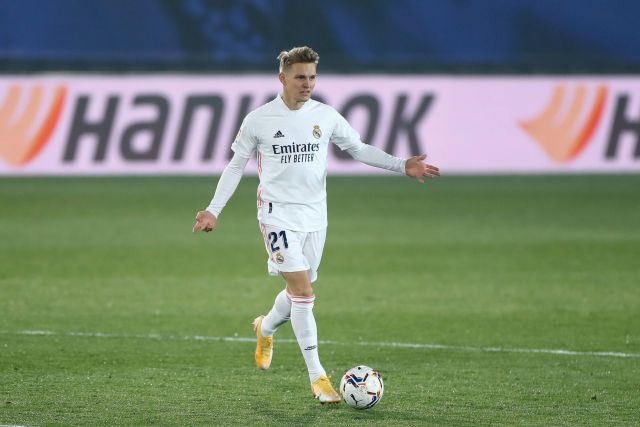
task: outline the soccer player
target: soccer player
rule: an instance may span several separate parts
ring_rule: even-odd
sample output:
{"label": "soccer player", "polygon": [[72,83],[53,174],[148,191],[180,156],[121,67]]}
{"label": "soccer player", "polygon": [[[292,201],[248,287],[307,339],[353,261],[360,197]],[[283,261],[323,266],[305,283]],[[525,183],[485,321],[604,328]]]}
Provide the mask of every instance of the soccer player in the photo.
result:
{"label": "soccer player", "polygon": [[266,316],[259,316],[252,322],[257,339],[255,362],[260,369],[269,369],[273,353],[273,336],[279,326],[290,320],[295,335],[307,367],[313,395],[323,404],[340,402],[340,396],[333,388],[319,359],[316,321],[313,314],[315,297],[312,285],[316,280],[325,241],[327,224],[326,183],[328,145],[333,143],[359,161],[369,165],[407,175],[423,183],[425,177],[433,178],[440,175],[438,168],[425,163],[426,155],[412,157],[407,160],[395,157],[361,141],[360,136],[335,109],[311,98],[316,82],[316,68],[320,56],[309,47],[297,47],[279,54],[279,78],[283,91],[273,100],[247,114],[232,147],[234,154],[220,178],[210,205],[203,211],[197,213],[193,232],[213,230],[223,209],[239,184],[248,160],[256,154],[260,182],[257,192],[257,217],[268,254],[268,270],[271,275],[281,275],[287,285],[276,297],[273,306]]}

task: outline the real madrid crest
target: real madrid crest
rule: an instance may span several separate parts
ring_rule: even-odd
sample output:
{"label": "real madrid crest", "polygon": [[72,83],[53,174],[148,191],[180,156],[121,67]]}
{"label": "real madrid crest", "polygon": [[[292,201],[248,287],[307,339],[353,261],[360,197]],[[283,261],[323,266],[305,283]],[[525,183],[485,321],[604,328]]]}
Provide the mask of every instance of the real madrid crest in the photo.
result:
{"label": "real madrid crest", "polygon": [[280,252],[276,252],[275,255],[275,259],[278,264],[282,264],[284,261],[284,257]]}
{"label": "real madrid crest", "polygon": [[313,135],[316,139],[320,139],[322,135],[322,132],[319,125],[314,125],[312,133]]}

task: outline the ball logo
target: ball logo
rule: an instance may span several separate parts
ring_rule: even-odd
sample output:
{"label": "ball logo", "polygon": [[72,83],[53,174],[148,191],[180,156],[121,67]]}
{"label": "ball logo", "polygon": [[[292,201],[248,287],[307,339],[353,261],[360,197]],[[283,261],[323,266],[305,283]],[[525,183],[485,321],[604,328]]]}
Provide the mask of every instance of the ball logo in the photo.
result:
{"label": "ball logo", "polygon": [[66,96],[66,87],[58,86],[53,89],[52,101],[44,103],[45,91],[42,85],[37,85],[26,91],[21,86],[13,85],[7,91],[3,102],[0,106],[0,156],[8,163],[14,166],[22,166],[28,163],[39,154],[46,145],[60,117]]}
{"label": "ball logo", "polygon": [[544,109],[533,119],[522,121],[520,125],[537,143],[552,160],[561,163],[569,162],[574,159],[587,145],[594,133],[601,118],[607,95],[607,87],[602,85],[597,88],[591,104],[587,102],[587,90],[584,85],[579,85],[573,92],[572,96],[568,97],[566,87],[561,85],[555,87],[550,100]]}

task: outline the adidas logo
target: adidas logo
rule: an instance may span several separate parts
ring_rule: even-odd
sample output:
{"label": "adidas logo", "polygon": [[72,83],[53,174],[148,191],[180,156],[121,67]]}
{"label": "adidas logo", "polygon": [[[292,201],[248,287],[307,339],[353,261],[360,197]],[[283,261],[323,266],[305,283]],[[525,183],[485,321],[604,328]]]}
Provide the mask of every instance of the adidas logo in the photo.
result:
{"label": "adidas logo", "polygon": [[284,136],[284,135],[279,129],[274,136],[274,138],[283,138]]}

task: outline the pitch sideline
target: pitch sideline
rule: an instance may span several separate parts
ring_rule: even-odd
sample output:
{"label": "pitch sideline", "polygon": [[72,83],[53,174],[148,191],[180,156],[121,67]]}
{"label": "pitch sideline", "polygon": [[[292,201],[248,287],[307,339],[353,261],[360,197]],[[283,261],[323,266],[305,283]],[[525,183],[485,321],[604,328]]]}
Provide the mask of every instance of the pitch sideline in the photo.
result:
{"label": "pitch sideline", "polygon": [[[429,343],[374,342],[366,341],[356,341],[348,343],[330,340],[320,340],[319,343],[323,345],[356,345],[370,347],[385,347],[419,349],[444,350],[476,352],[544,354],[570,356],[616,357],[620,358],[640,358],[640,354],[608,351],[603,352],[587,351],[578,351],[562,349],[529,349],[515,348],[460,346]],[[143,339],[164,340],[205,341],[236,342],[254,342],[255,338],[234,336],[230,337],[205,336],[197,335],[186,336],[153,334],[123,334],[92,332],[67,332],[59,333],[54,331],[40,330],[25,330],[12,332],[0,330],[0,334],[4,334],[40,336],[58,336],[105,338]],[[278,343],[296,343],[295,339],[278,339]]]}

